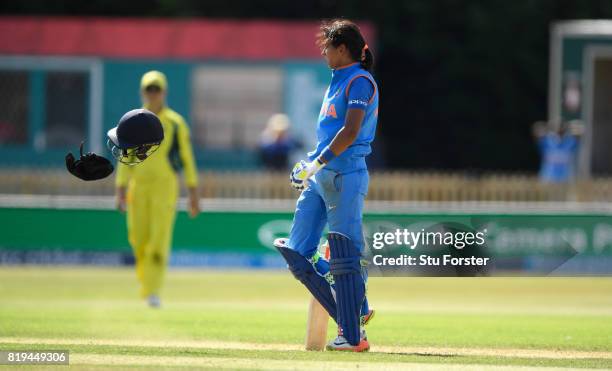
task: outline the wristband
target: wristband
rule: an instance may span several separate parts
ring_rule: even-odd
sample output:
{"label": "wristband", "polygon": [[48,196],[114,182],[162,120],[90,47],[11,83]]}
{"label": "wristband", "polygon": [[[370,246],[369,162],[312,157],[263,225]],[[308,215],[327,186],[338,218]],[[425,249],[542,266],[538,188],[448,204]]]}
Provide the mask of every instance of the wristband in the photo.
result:
{"label": "wristband", "polygon": [[327,146],[322,152],[320,156],[324,161],[324,162],[328,163],[333,160],[336,156],[331,150],[329,146]]}
{"label": "wristband", "polygon": [[321,159],[321,157],[320,156],[310,163],[310,168],[307,170],[310,176],[313,175],[326,165]]}

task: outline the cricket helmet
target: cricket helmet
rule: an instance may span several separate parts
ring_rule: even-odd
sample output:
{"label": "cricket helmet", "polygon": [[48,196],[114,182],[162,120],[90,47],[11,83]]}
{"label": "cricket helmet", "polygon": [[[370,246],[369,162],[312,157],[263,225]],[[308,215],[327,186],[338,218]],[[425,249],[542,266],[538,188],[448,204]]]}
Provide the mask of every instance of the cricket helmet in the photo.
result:
{"label": "cricket helmet", "polygon": [[107,147],[115,158],[124,164],[133,165],[143,161],[156,151],[164,138],[164,134],[162,125],[158,117],[153,113],[145,109],[135,109],[124,114],[115,128],[110,129],[107,133],[108,138]]}

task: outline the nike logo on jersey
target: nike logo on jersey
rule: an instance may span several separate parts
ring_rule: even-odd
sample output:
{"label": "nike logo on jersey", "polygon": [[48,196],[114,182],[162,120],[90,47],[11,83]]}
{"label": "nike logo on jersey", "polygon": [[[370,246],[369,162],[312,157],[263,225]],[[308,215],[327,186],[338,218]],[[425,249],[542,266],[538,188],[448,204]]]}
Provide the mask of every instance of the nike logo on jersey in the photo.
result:
{"label": "nike logo on jersey", "polygon": [[332,96],[327,99],[332,100],[340,93],[340,89],[338,89]]}

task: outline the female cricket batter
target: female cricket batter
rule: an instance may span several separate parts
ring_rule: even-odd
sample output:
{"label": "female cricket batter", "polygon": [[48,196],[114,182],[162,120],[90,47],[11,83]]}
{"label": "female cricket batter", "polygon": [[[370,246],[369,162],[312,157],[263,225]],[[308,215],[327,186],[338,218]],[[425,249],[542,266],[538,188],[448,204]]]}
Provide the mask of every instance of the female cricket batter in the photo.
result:
{"label": "female cricket batter", "polygon": [[166,105],[167,80],[163,72],[151,71],[143,75],[141,82],[141,93],[145,108],[157,115],[163,127],[164,138],[159,147],[147,160],[135,166],[118,163],[116,180],[117,202],[118,209],[127,212],[128,239],[135,255],[137,276],[141,286],[141,295],[148,300],[149,306],[160,307],[159,294],[169,255],[176,210],[177,199],[179,192],[177,173],[182,167],[189,195],[189,210],[192,218],[198,214],[197,172],[190,141],[189,128],[182,117]]}
{"label": "female cricket batter", "polygon": [[[324,57],[332,71],[332,79],[324,97],[317,128],[318,143],[316,149],[309,154],[309,162],[302,161],[295,166],[290,176],[292,187],[303,191],[297,202],[292,228],[288,240],[278,240],[275,244],[287,262],[294,276],[302,282],[336,321],[339,328],[338,337],[327,345],[328,350],[366,351],[370,348],[363,328],[374,312],[369,310],[365,294],[366,274],[360,260],[364,245],[362,230],[362,211],[369,180],[365,158],[371,151],[370,143],[374,140],[378,114],[378,97],[377,86],[370,72],[373,62],[373,56],[356,25],[349,20],[335,20],[322,25],[318,41]],[[329,227],[328,241],[330,248],[330,258],[329,263],[319,258],[317,247],[326,222]]]}

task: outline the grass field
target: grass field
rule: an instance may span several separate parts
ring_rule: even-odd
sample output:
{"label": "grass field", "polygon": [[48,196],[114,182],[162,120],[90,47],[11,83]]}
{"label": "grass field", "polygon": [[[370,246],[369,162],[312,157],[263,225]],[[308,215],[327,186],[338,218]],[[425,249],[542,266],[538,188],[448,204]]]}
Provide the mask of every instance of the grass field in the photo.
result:
{"label": "grass field", "polygon": [[[235,271],[169,271],[161,310],[150,309],[136,297],[138,290],[132,269],[9,267],[0,267],[0,349],[69,349],[71,368],[86,369],[152,369],[330,369],[449,369],[453,370],[492,369],[523,369],[612,368],[612,278],[490,278],[468,279],[436,278],[371,278],[369,288],[370,303],[379,312],[367,329],[372,348],[368,354],[341,354],[330,352],[307,352],[302,350],[308,298],[304,290],[287,272]],[[330,321],[330,336],[336,333]]]}

